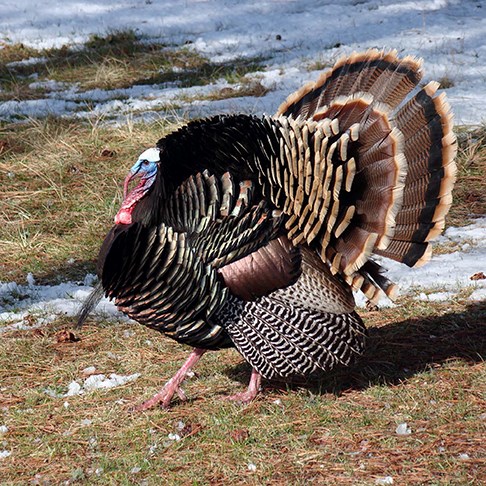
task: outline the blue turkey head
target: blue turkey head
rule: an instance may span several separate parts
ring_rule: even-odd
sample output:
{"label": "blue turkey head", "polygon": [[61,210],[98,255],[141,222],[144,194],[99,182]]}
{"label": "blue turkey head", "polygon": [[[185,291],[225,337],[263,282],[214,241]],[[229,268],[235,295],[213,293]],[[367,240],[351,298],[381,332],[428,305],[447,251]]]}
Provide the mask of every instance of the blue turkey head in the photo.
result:
{"label": "blue turkey head", "polygon": [[[156,148],[149,148],[142,153],[135,164],[131,168],[124,182],[124,199],[119,211],[115,217],[115,224],[132,224],[132,213],[137,203],[147,194],[155,179],[158,169],[158,164],[160,160],[160,151]],[[129,185],[135,178],[140,178],[138,185],[129,192]]]}

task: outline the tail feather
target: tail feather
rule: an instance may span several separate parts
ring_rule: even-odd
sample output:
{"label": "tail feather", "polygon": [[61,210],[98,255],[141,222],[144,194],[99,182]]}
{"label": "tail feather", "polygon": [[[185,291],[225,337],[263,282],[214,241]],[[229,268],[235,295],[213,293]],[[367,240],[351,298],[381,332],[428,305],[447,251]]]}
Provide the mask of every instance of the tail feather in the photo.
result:
{"label": "tail feather", "polygon": [[379,249],[377,253],[410,266],[422,265],[427,262],[431,255],[430,241],[439,235],[444,228],[446,215],[452,203],[452,189],[455,182],[457,169],[454,160],[457,149],[456,140],[452,130],[452,117],[449,106],[444,95],[435,96],[439,83],[431,82],[420,91],[396,113],[394,120],[404,137],[404,153],[408,166],[403,195],[403,204],[396,216],[395,234],[389,246],[385,249]]}
{"label": "tail feather", "polygon": [[410,56],[399,59],[395,50],[387,52],[373,50],[362,53],[356,53],[340,58],[331,70],[322,74],[315,83],[309,83],[296,92],[290,95],[277,111],[277,115],[309,118],[321,108],[340,96],[348,96],[360,92],[370,93],[376,101],[385,103],[392,108],[398,105],[403,99],[419,82],[422,77],[421,61]]}
{"label": "tail feather", "polygon": [[[398,58],[396,51],[385,52],[373,50],[341,58],[332,69],[287,98],[275,114],[296,119],[296,124],[315,122],[317,132],[321,124],[333,129],[324,133],[329,139],[323,146],[327,166],[324,171],[316,162],[309,186],[317,195],[310,194],[308,201],[299,197],[291,181],[287,192],[286,212],[290,216],[287,226],[291,240],[296,244],[305,241],[315,248],[334,273],[341,273],[347,282],[375,298],[383,292],[392,296],[396,288],[366,266],[373,253],[413,266],[424,264],[431,256],[430,242],[444,229],[444,220],[452,201],[451,191],[456,177],[456,141],[452,128],[452,115],[444,94],[437,95],[438,83],[432,81],[411,95],[422,78],[422,61],[412,57]],[[301,163],[295,152],[290,157],[297,167]],[[319,177],[319,168],[325,176]],[[310,209],[305,211],[306,202]]]}

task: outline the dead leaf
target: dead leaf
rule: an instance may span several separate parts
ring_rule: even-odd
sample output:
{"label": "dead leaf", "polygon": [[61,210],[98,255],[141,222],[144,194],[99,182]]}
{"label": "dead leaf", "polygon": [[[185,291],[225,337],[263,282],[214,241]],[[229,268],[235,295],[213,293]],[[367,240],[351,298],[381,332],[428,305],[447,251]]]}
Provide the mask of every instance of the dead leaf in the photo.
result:
{"label": "dead leaf", "polygon": [[116,152],[110,149],[106,148],[104,148],[101,152],[100,154],[102,157],[111,158],[115,156],[116,154]]}
{"label": "dead leaf", "polygon": [[486,275],[482,272],[478,272],[476,273],[470,277],[470,280],[481,280],[486,279]]}
{"label": "dead leaf", "polygon": [[233,442],[242,442],[249,438],[249,434],[248,430],[244,429],[235,429],[230,433],[230,437]]}
{"label": "dead leaf", "polygon": [[79,339],[72,331],[66,330],[61,330],[56,334],[56,338],[58,343],[65,343],[76,342],[80,341],[80,337]]}
{"label": "dead leaf", "polygon": [[32,335],[36,337],[45,337],[46,335],[45,331],[39,328],[32,330]]}

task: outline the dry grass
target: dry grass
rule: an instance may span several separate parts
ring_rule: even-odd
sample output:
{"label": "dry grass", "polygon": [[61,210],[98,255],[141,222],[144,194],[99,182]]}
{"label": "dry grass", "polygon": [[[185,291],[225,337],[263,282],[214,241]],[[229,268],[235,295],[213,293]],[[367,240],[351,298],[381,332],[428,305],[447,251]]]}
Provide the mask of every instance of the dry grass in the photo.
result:
{"label": "dry grass", "polygon": [[[457,304],[420,304],[403,301],[399,314],[396,309],[363,313],[371,332],[367,353],[355,367],[318,377],[304,384],[265,383],[265,390],[253,404],[243,407],[222,401],[221,397],[242,388],[250,372],[233,350],[208,354],[198,368],[198,376],[185,386],[190,401],[184,404],[176,402],[170,411],[154,410],[142,414],[130,413],[130,408],[155,392],[185,358],[186,349],[140,326],[96,324],[79,331],[80,342],[57,342],[58,331],[71,323],[62,320],[36,332],[12,332],[2,337],[3,345],[0,354],[0,398],[3,407],[0,424],[9,426],[1,448],[11,451],[11,456],[0,461],[1,484],[53,484],[83,482],[96,484],[193,484],[374,484],[376,479],[391,475],[398,484],[481,484],[486,478],[485,420],[485,307]],[[47,387],[64,393],[72,380],[83,381],[83,369],[94,365],[99,373],[142,374],[139,379],[127,386],[64,398],[52,398],[44,392]],[[394,432],[398,424],[406,422],[413,433],[401,437]],[[179,441],[169,439],[169,434],[179,434]],[[255,471],[248,470],[249,463],[257,466]]]}
{"label": "dry grass", "polygon": [[[94,36],[82,47],[64,47],[37,51],[19,44],[9,45],[0,50],[0,101],[15,99],[20,100],[42,98],[50,90],[50,86],[37,83],[50,80],[76,85],[80,92],[98,88],[106,90],[127,88],[137,85],[148,85],[174,83],[181,87],[204,85],[222,78],[233,84],[240,83],[246,73],[261,70],[261,58],[244,58],[226,63],[214,63],[188,48],[172,48],[159,42],[140,39],[131,30],[111,33],[104,37]],[[27,64],[10,64],[31,58],[38,58],[38,62]],[[33,81],[38,82],[32,86]]]}
{"label": "dry grass", "polygon": [[[0,195],[0,253],[4,256],[0,265],[0,280],[22,280],[29,271],[41,281],[54,281],[60,273],[72,278],[94,268],[94,261],[101,239],[111,224],[120,201],[122,180],[138,154],[176,126],[164,121],[134,127],[130,124],[115,128],[94,122],[89,126],[73,121],[50,119],[44,121],[0,126],[0,181],[3,189]],[[452,225],[466,225],[474,216],[486,213],[486,139],[483,131],[463,135],[458,159],[459,175],[455,191],[455,200],[448,221]],[[452,252],[455,248],[438,248],[439,252]]]}
{"label": "dry grass", "polygon": [[153,145],[168,129],[167,123],[161,122],[145,126],[139,125],[135,131],[131,125],[126,125],[121,128],[110,128],[97,125],[83,126],[76,122],[51,119],[26,125],[10,125],[0,128],[2,143],[0,158],[0,182],[3,188],[0,201],[0,252],[4,256],[0,269],[0,280],[19,280],[28,272],[33,272],[42,279],[64,272],[60,269],[86,271],[95,256],[102,236],[111,223],[121,196],[121,183],[136,154],[145,148]]}
{"label": "dry grass", "polygon": [[460,142],[457,162],[459,167],[458,179],[454,191],[454,202],[448,220],[448,224],[453,225],[464,225],[475,215],[486,215],[486,128],[482,127],[473,131],[468,131],[464,129],[460,130],[458,138]]}

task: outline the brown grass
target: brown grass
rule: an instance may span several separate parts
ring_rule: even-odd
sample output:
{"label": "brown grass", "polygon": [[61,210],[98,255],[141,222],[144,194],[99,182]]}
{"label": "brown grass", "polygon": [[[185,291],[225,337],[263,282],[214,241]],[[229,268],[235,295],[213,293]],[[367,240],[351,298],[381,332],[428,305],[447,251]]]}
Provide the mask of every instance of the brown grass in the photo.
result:
{"label": "brown grass", "polygon": [[457,162],[459,167],[458,179],[454,191],[454,202],[448,218],[448,224],[453,225],[463,225],[469,221],[476,215],[486,215],[486,130],[484,127],[470,131],[463,130],[459,132],[459,149]]}
{"label": "brown grass", "polygon": [[[48,119],[44,121],[0,126],[0,183],[3,189],[0,195],[0,253],[4,256],[0,265],[0,280],[22,280],[29,271],[42,281],[55,281],[60,273],[72,279],[94,269],[94,262],[101,239],[111,224],[121,198],[121,185],[126,173],[138,154],[177,126],[163,121],[134,127],[130,124],[115,128],[93,121],[89,127],[70,120]],[[459,173],[448,223],[454,225],[465,225],[477,215],[486,214],[486,140],[484,131],[462,134],[458,159]],[[451,251],[455,248],[437,248],[441,252]]]}
{"label": "brown grass", "polygon": [[82,127],[77,122],[50,119],[25,125],[6,125],[0,131],[3,142],[0,158],[0,181],[2,188],[0,214],[0,252],[4,256],[0,269],[0,280],[19,280],[28,272],[33,272],[42,279],[64,272],[63,267],[70,276],[91,269],[102,236],[111,223],[121,196],[121,183],[136,154],[155,143],[169,129],[163,121],[147,126],[139,126],[135,132],[130,124],[117,129],[95,125]]}
{"label": "brown grass", "polygon": [[[9,427],[2,446],[13,454],[0,462],[0,476],[9,484],[25,484],[36,479],[39,484],[84,481],[95,484],[161,484],[298,484],[374,484],[376,479],[391,475],[398,484],[481,484],[486,479],[484,435],[486,431],[484,358],[486,351],[485,306],[415,303],[403,301],[399,312],[395,309],[362,313],[371,331],[367,352],[357,365],[298,384],[265,383],[264,391],[254,403],[244,407],[221,401],[221,396],[241,390],[249,376],[249,369],[233,350],[207,354],[198,368],[198,377],[189,381],[185,388],[190,400],[184,404],[176,401],[171,411],[155,410],[140,414],[130,413],[130,408],[155,392],[186,357],[186,349],[138,325],[97,323],[76,333],[81,341],[58,343],[58,331],[71,323],[61,320],[35,332],[11,332],[4,336],[0,357],[0,396],[3,407],[1,422]],[[138,380],[122,387],[65,398],[50,398],[43,390],[48,387],[64,393],[72,380],[83,381],[82,369],[94,365],[99,373],[142,374]],[[405,421],[413,432],[407,436],[397,436],[395,428]],[[181,441],[171,440],[168,434],[179,434]],[[249,471],[248,464],[256,465],[256,471]]]}

